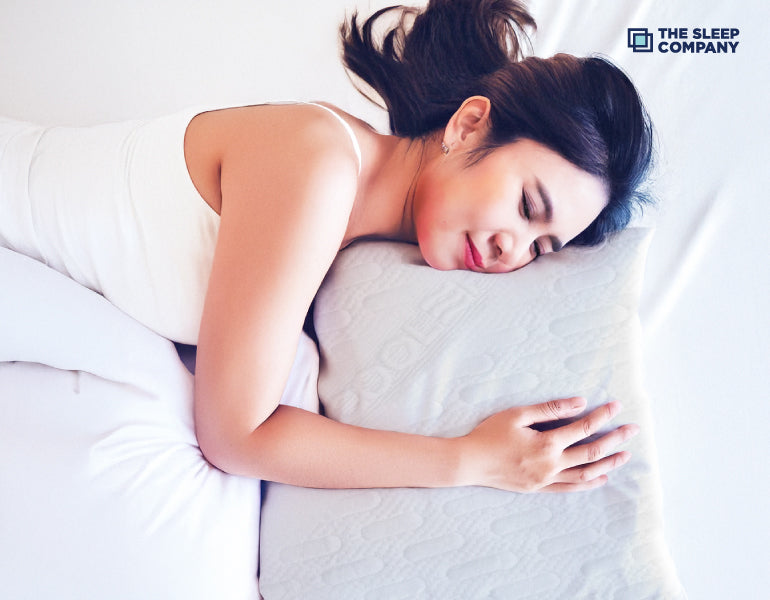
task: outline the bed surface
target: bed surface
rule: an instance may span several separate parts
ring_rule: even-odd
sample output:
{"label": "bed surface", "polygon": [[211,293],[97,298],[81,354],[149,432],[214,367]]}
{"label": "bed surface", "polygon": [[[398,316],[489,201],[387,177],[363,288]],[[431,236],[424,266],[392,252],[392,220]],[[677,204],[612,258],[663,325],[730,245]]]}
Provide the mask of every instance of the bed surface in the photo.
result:
{"label": "bed surface", "polygon": [[[770,495],[770,472],[768,468],[770,409],[768,354],[770,275],[766,249],[770,211],[766,135],[770,128],[765,102],[770,95],[766,4],[759,0],[666,2],[662,0],[594,0],[579,3],[562,0],[533,0],[530,4],[541,29],[535,41],[536,54],[603,52],[626,69],[641,89],[659,135],[660,151],[654,191],[662,203],[643,220],[657,227],[649,254],[641,307],[644,342],[645,385],[650,396],[663,493],[666,536],[680,579],[693,599],[751,598],[770,587],[770,550],[765,540],[770,520],[765,508]],[[387,3],[346,1],[273,3],[229,0],[210,5],[142,0],[118,9],[111,4],[75,0],[66,6],[53,3],[4,3],[0,11],[0,113],[41,122],[83,124],[162,114],[190,105],[228,105],[287,99],[327,99],[383,128],[383,117],[354,93],[336,59],[335,29],[345,9],[356,6],[365,14]],[[633,53],[627,46],[627,28],[647,27],[658,38],[658,27],[738,27],[740,43],[735,54]],[[276,52],[294,43],[294,51]]]}

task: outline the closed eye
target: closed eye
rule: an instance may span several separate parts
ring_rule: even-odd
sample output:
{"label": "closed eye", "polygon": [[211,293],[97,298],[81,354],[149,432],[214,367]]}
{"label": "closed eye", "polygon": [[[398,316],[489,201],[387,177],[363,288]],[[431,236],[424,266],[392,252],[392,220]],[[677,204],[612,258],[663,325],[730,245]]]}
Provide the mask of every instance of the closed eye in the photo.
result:
{"label": "closed eye", "polygon": [[[533,207],[526,194],[523,190],[522,195],[522,211],[526,220],[531,221],[533,216]],[[532,250],[536,258],[542,255],[543,251],[542,247],[539,242],[534,242],[532,246]]]}
{"label": "closed eye", "polygon": [[525,192],[522,192],[522,210],[525,217],[528,221],[532,219],[532,207],[530,202]]}

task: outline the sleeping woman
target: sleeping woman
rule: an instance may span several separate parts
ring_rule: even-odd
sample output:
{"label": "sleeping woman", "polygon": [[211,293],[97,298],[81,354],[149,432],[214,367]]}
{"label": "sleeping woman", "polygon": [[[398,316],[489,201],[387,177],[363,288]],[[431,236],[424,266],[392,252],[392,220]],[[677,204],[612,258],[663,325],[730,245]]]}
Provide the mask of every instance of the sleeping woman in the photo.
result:
{"label": "sleeping woman", "polygon": [[[392,134],[384,135],[332,105],[320,103],[271,104],[209,111],[189,110],[165,118],[79,128],[46,127],[0,119],[0,244],[41,260],[102,295],[165,338],[198,346],[194,407],[197,438],[207,460],[226,472],[303,486],[328,488],[482,486],[518,491],[579,491],[604,485],[608,473],[629,459],[617,446],[638,432],[636,425],[626,425],[586,442],[620,411],[614,401],[584,415],[586,400],[575,397],[495,413],[462,437],[437,438],[354,427],[280,403],[308,308],[338,251],[359,239],[384,239],[418,244],[427,265],[440,270],[463,269],[490,274],[510,272],[569,244],[594,245],[629,222],[651,159],[652,129],[635,87],[621,71],[605,59],[558,55],[548,59],[522,58],[527,29],[536,25],[521,4],[513,0],[432,0],[423,11],[398,7],[380,11],[361,23],[355,14],[341,28],[345,66],[380,96],[388,108]],[[572,418],[572,423],[541,432],[531,425]]]}

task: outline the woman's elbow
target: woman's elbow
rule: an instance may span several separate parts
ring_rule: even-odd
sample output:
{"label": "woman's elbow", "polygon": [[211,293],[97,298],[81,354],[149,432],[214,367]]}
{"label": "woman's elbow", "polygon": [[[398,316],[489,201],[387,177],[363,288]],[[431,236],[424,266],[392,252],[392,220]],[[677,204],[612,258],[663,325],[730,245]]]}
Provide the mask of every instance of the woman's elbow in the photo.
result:
{"label": "woman's elbow", "polygon": [[236,457],[238,452],[235,445],[232,440],[228,440],[220,436],[209,434],[203,434],[200,428],[196,428],[197,441],[202,454],[208,463],[217,468],[227,473],[233,474],[237,467],[237,462]]}
{"label": "woman's elbow", "polygon": [[257,453],[249,451],[255,433],[234,432],[203,426],[196,425],[196,434],[199,447],[203,456],[211,465],[228,474],[252,477],[262,479],[262,475]]}
{"label": "woman's elbow", "polygon": [[263,479],[266,454],[263,450],[265,435],[265,422],[270,415],[248,414],[236,410],[224,411],[221,406],[201,401],[200,390],[196,389],[194,420],[196,438],[203,457],[213,466],[227,473]]}

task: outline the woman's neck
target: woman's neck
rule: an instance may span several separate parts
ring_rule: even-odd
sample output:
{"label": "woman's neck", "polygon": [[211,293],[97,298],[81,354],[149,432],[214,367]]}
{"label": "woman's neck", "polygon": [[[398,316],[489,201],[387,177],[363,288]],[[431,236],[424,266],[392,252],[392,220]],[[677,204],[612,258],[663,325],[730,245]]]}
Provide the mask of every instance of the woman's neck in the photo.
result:
{"label": "woman's neck", "polygon": [[412,217],[412,208],[415,190],[419,175],[428,158],[425,141],[380,134],[370,130],[358,137],[362,148],[363,163],[356,196],[343,243],[343,247],[359,239],[384,239],[409,242],[416,242]]}

